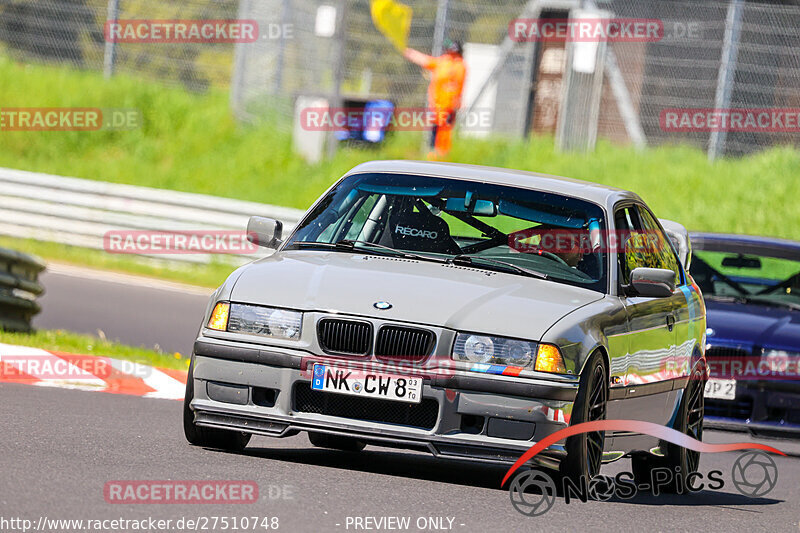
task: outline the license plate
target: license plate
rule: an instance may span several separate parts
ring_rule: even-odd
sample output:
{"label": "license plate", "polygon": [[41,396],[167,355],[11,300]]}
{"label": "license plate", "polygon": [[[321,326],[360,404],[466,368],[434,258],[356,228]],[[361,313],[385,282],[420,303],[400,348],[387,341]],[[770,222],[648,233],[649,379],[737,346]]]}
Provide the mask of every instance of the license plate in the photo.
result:
{"label": "license plate", "polygon": [[384,374],[344,368],[323,364],[314,364],[312,384],[312,389],[342,394],[414,403],[421,403],[422,391],[422,378]]}
{"label": "license plate", "polygon": [[713,379],[709,379],[705,386],[705,398],[728,400],[734,400],[736,391],[736,380]]}

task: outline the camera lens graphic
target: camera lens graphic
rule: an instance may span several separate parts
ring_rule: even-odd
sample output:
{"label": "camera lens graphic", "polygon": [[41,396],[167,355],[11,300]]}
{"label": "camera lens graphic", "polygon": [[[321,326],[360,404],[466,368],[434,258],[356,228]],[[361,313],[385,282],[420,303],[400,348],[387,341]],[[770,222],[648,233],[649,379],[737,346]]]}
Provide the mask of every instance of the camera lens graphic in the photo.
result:
{"label": "camera lens graphic", "polygon": [[777,466],[773,459],[765,453],[758,451],[750,451],[739,456],[732,467],[732,478],[734,486],[741,494],[752,497],[760,497],[769,493],[776,486],[778,477]]}
{"label": "camera lens graphic", "polygon": [[556,485],[550,476],[538,470],[529,470],[518,474],[512,481],[509,488],[509,494],[513,507],[522,514],[531,517],[543,515],[551,509],[555,502],[556,496]]}

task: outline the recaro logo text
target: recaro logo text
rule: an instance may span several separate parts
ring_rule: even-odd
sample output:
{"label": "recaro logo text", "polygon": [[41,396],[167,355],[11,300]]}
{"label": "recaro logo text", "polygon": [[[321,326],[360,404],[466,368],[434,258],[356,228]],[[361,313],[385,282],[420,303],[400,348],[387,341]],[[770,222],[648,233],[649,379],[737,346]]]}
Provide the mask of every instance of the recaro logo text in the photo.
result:
{"label": "recaro logo text", "polygon": [[417,237],[427,238],[433,240],[438,238],[438,232],[425,230],[421,230],[416,228],[397,225],[395,231],[397,233],[408,236]]}

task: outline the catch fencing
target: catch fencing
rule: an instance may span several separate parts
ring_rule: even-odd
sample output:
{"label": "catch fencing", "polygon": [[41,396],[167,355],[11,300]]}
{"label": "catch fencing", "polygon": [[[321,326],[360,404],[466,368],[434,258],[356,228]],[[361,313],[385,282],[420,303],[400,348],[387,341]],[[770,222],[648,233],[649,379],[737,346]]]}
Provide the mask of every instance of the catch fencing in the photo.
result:
{"label": "catch fencing", "polygon": [[[670,110],[788,110],[800,110],[800,3],[796,0],[715,0],[700,2],[685,0],[508,0],[490,3],[477,0],[403,0],[414,9],[408,45],[423,51],[438,52],[445,38],[464,41],[469,69],[464,97],[465,109],[492,110],[491,126],[478,128],[461,127],[466,134],[511,136],[552,135],[563,149],[591,149],[597,137],[638,146],[684,143],[706,150],[710,157],[745,154],[776,145],[800,145],[800,129],[767,127],[714,130],[700,127],[670,128],[663,115]],[[291,129],[298,98],[325,99],[334,107],[352,100],[386,98],[401,106],[425,106],[426,82],[419,68],[405,60],[372,25],[368,0],[9,0],[0,5],[0,52],[20,61],[66,62],[77,67],[152,79],[198,91],[216,88],[230,90],[232,108],[239,118],[252,121],[268,119],[279,128]],[[509,23],[518,18],[555,19],[588,16],[660,20],[664,34],[657,41],[600,43],[591,62],[575,60],[587,52],[573,43],[515,41],[509,35]],[[103,27],[108,19],[145,19],[244,19],[257,21],[260,35],[253,43],[107,43]]]}

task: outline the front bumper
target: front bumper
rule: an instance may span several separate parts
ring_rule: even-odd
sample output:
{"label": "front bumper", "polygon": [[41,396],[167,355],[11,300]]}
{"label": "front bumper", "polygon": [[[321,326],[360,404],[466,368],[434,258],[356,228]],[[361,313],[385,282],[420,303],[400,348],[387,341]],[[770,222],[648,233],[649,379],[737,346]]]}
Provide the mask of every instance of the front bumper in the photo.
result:
{"label": "front bumper", "polygon": [[715,429],[747,431],[755,435],[766,436],[800,436],[800,387],[796,381],[737,381],[735,400],[706,399],[705,427]]}
{"label": "front bumper", "polygon": [[[427,451],[436,456],[491,462],[513,462],[533,444],[567,425],[577,390],[577,383],[564,383],[499,376],[487,376],[461,371],[423,374],[423,403],[414,405],[388,400],[369,399],[310,390],[311,373],[314,361],[330,363],[332,358],[278,348],[201,338],[195,345],[193,374],[194,396],[189,404],[195,415],[195,423],[201,426],[235,430],[276,437],[286,437],[305,431],[344,435],[372,443]],[[537,455],[535,463],[555,469],[565,454],[563,444],[557,444]],[[397,374],[396,369],[387,369],[386,373]],[[380,363],[371,365],[380,372]]]}

